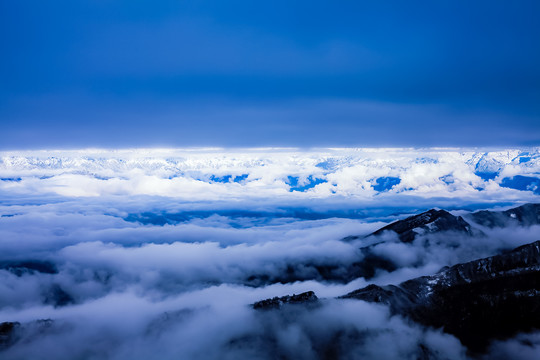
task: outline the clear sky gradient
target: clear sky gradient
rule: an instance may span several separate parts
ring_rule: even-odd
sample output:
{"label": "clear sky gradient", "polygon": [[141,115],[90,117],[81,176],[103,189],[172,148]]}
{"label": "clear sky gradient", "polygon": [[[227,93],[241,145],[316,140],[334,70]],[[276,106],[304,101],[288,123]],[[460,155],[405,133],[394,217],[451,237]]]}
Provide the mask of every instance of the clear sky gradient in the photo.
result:
{"label": "clear sky gradient", "polygon": [[540,144],[540,1],[527,1],[249,1],[123,1],[20,0],[0,1],[0,149],[83,147],[194,146],[525,146]]}

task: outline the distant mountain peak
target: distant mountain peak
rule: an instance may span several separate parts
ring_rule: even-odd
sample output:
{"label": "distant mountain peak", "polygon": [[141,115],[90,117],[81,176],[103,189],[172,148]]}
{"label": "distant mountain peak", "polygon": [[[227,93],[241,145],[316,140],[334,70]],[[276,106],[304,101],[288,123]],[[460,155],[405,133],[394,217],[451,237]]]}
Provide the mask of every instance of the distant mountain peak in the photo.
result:
{"label": "distant mountain peak", "polygon": [[435,209],[431,209],[420,214],[411,216],[405,219],[394,222],[374,232],[370,235],[380,235],[386,231],[392,231],[398,234],[399,237],[402,242],[412,242],[418,234],[429,233],[433,233],[443,231],[453,231],[460,232],[472,235],[471,226],[460,216],[455,216],[445,210]]}

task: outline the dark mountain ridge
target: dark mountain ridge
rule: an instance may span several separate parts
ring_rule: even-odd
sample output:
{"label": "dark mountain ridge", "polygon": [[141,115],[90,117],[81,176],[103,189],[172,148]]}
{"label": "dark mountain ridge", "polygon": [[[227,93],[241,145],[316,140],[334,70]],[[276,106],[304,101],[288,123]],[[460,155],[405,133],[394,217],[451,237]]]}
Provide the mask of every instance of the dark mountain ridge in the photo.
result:
{"label": "dark mountain ridge", "polygon": [[[394,222],[379,229],[367,236],[379,236],[388,231],[392,231],[396,233],[401,241],[405,243],[412,242],[419,234],[431,234],[450,231],[470,236],[480,236],[484,235],[482,231],[473,225],[479,225],[490,228],[513,226],[519,226],[528,227],[540,224],[540,204],[529,203],[517,207],[502,211],[483,210],[477,211],[463,216],[456,216],[445,210],[433,209]],[[343,239],[347,241],[360,238],[357,236],[350,236]]]}
{"label": "dark mountain ridge", "polygon": [[508,253],[460,264],[444,269],[435,275],[416,278],[404,282],[398,285],[380,286],[372,285],[349,293],[340,298],[356,299],[387,304],[393,313],[402,315],[424,325],[442,329],[446,332],[454,335],[473,351],[484,351],[490,340],[508,338],[518,333],[540,328],[540,240],[530,244],[521,246]]}
{"label": "dark mountain ridge", "polygon": [[[507,253],[456,265],[443,269],[434,275],[415,278],[396,285],[379,286],[373,284],[342,296],[337,299],[354,299],[383,304],[388,306],[392,314],[406,317],[422,325],[440,329],[455,336],[474,354],[484,352],[491,341],[507,339],[521,332],[528,332],[540,328],[540,240],[530,244],[519,247]],[[258,308],[279,309],[274,302],[291,297],[284,297],[260,301]],[[309,303],[317,296],[311,293],[304,302]],[[295,304],[301,304],[303,299],[297,298]]]}
{"label": "dark mountain ridge", "polygon": [[431,209],[431,210],[392,223],[370,234],[376,236],[380,235],[386,231],[392,231],[398,234],[400,241],[407,243],[412,242],[419,233],[426,234],[445,231],[452,231],[462,233],[466,235],[473,235],[471,227],[461,216],[455,216],[444,210]]}
{"label": "dark mountain ridge", "polygon": [[540,204],[534,204],[530,203],[518,207],[503,211],[490,211],[484,210],[475,212],[469,215],[469,218],[477,224],[491,228],[511,226],[531,226],[540,224]]}
{"label": "dark mountain ridge", "polygon": [[[528,204],[504,211],[489,211],[485,210],[462,216],[456,216],[445,210],[433,209],[391,223],[364,237],[360,236],[349,236],[341,240],[348,242],[361,239],[377,238],[388,232],[395,232],[401,242],[409,244],[421,236],[428,238],[435,235],[439,237],[449,236],[468,237],[474,242],[474,238],[487,236],[477,225],[493,227],[494,226],[529,226],[540,224],[540,204]],[[255,287],[275,283],[289,283],[310,280],[346,283],[360,277],[371,279],[380,271],[393,272],[400,266],[391,259],[373,250],[384,240],[378,242],[368,242],[369,244],[358,249],[358,260],[346,265],[334,262],[322,262],[289,263],[280,271],[272,274],[268,273],[251,274],[245,279],[244,284]]]}

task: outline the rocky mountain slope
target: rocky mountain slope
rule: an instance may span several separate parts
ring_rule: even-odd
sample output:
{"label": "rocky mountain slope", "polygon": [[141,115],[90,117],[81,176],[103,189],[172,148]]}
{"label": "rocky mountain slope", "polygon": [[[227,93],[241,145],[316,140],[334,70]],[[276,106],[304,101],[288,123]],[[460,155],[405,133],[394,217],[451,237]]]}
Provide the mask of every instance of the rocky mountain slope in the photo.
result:
{"label": "rocky mountain slope", "polygon": [[396,286],[392,285],[382,287],[373,285],[352,292],[342,297],[387,304],[393,313],[406,316],[424,325],[440,328],[461,340],[463,344],[472,350],[484,350],[490,340],[510,337],[518,332],[522,332],[540,328],[540,240],[530,244],[519,247],[508,253],[453,266],[434,275],[411,279]]}
{"label": "rocky mountain slope", "polygon": [[[396,285],[381,286],[371,285],[339,297],[339,299],[354,299],[387,305],[392,314],[403,316],[425,326],[441,329],[445,332],[455,336],[473,353],[482,353],[492,340],[509,338],[519,333],[540,329],[540,240],[530,244],[519,247],[507,253],[452,266],[444,269],[434,275],[415,278]],[[303,294],[265,300],[255,303],[254,309],[279,309],[285,304],[311,304],[318,299],[312,291]]]}
{"label": "rocky mountain slope", "polygon": [[412,242],[418,234],[426,234],[447,231],[452,231],[461,233],[465,235],[473,235],[470,224],[465,221],[461,216],[455,216],[444,210],[431,209],[431,210],[392,223],[378,230],[371,234],[376,236],[381,234],[386,231],[392,231],[398,234],[400,240],[405,243]]}
{"label": "rocky mountain slope", "polygon": [[512,226],[531,226],[540,224],[540,204],[526,204],[521,206],[504,211],[487,211],[487,210],[475,212],[470,214],[469,218],[476,223],[490,228]]}

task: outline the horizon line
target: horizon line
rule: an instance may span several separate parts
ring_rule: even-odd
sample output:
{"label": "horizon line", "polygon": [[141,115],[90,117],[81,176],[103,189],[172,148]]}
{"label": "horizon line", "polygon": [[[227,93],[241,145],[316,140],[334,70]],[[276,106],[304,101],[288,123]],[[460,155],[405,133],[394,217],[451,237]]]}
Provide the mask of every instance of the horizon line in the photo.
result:
{"label": "horizon line", "polygon": [[351,151],[355,152],[368,151],[429,151],[487,151],[491,152],[496,151],[521,150],[540,150],[540,145],[514,146],[502,146],[394,146],[382,146],[378,147],[372,146],[365,147],[353,146],[349,147],[343,146],[300,146],[296,147],[288,146],[260,146],[262,147],[238,146],[225,147],[223,146],[212,146],[170,147],[154,146],[156,147],[102,147],[58,148],[12,149],[0,149],[0,154],[16,153],[49,152],[129,152],[138,151],[159,152],[161,151],[168,152],[172,151],[177,152],[217,152],[221,151],[234,152],[285,152],[289,151],[294,152],[339,151]]}

